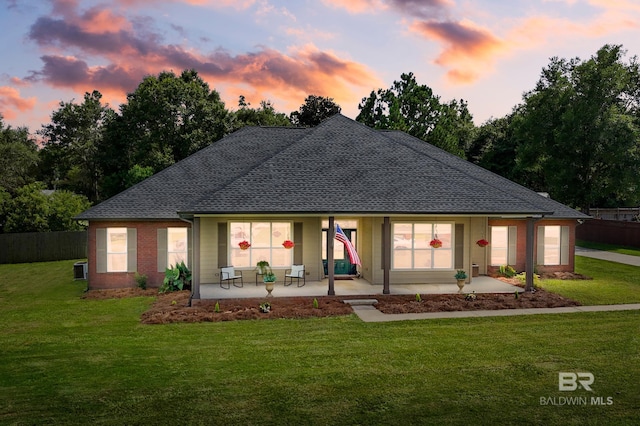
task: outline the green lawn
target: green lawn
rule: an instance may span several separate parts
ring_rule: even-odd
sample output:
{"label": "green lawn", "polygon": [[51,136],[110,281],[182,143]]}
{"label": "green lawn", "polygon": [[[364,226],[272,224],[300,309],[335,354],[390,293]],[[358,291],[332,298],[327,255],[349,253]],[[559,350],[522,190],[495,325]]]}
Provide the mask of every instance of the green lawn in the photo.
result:
{"label": "green lawn", "polygon": [[[239,424],[403,424],[636,424],[640,414],[640,317],[639,311],[515,317],[416,321],[366,324],[354,316],[325,319],[256,321],[148,326],[139,324],[139,316],[152,302],[151,298],[100,301],[79,299],[86,283],[72,280],[72,261],[22,265],[0,265],[0,420],[0,424]],[[558,372],[591,372],[594,376],[593,391],[559,392]],[[552,398],[565,405],[540,405],[541,397],[546,403]],[[605,402],[611,397],[612,405],[593,405],[591,400]],[[587,405],[574,405],[586,398]],[[580,397],[567,404],[568,397]]]}
{"label": "green lawn", "polygon": [[575,241],[577,246],[581,247],[614,252],[624,254],[636,256],[640,256],[640,249],[633,247],[624,246],[620,246],[602,243],[590,242],[582,240]]}
{"label": "green lawn", "polygon": [[543,280],[541,285],[544,289],[558,293],[587,305],[617,304],[640,303],[640,268],[635,266],[627,265],[591,258],[576,256],[576,271],[590,277],[594,280]]}

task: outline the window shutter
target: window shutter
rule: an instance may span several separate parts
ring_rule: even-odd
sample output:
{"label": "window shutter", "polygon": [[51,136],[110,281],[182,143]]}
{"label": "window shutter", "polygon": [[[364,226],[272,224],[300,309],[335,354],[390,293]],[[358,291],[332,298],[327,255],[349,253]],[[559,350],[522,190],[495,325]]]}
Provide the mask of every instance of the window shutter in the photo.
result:
{"label": "window shutter", "polygon": [[192,245],[193,237],[192,228],[190,227],[188,228],[187,229],[187,245],[188,249],[187,258],[187,263],[189,268],[192,268],[193,262],[192,258],[193,254],[193,249]]}
{"label": "window shutter", "polygon": [[220,268],[226,266],[228,262],[227,253],[228,249],[227,230],[227,222],[223,222],[218,224],[218,267]]}
{"label": "window shutter", "polygon": [[508,260],[508,265],[516,266],[517,260],[517,226],[508,226],[508,254],[507,252]]}
{"label": "window shutter", "polygon": [[561,226],[560,251],[560,265],[569,265],[569,226]]}
{"label": "window shutter", "polygon": [[464,224],[455,224],[455,234],[454,253],[454,257],[455,269],[464,269]]}
{"label": "window shutter", "polygon": [[167,265],[168,237],[168,233],[167,228],[157,228],[157,272],[165,272]]}
{"label": "window shutter", "polygon": [[293,239],[295,243],[293,250],[294,250],[293,255],[293,264],[300,265],[304,263],[303,258],[303,252],[302,254],[303,246],[302,247],[303,239],[303,222],[294,222],[293,231]]}
{"label": "window shutter", "polygon": [[127,272],[137,272],[137,228],[127,228]]}
{"label": "window shutter", "polygon": [[540,226],[538,227],[537,236],[537,256],[536,261],[535,263],[539,265],[544,265],[544,226]]}
{"label": "window shutter", "polygon": [[106,235],[107,231],[106,228],[96,228],[96,269],[97,273],[107,273],[107,240]]}

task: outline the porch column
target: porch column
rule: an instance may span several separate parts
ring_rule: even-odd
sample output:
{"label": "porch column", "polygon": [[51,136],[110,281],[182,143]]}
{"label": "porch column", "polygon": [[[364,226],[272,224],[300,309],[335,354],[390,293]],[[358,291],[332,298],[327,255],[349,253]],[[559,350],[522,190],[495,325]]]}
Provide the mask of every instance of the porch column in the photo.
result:
{"label": "porch column", "polygon": [[200,299],[200,256],[199,252],[200,246],[200,218],[196,217],[193,221],[192,230],[192,299]]}
{"label": "porch column", "polygon": [[328,283],[328,295],[332,296],[335,295],[334,280],[334,252],[335,222],[335,218],[332,216],[330,216],[327,234],[327,261]]}
{"label": "porch column", "polygon": [[390,294],[390,278],[391,256],[391,236],[390,217],[384,217],[383,229],[382,242],[383,264],[383,294]]}
{"label": "porch column", "polygon": [[525,272],[526,283],[525,288],[525,292],[531,292],[533,289],[534,258],[534,225],[536,221],[534,218],[527,218],[526,231],[526,249]]}

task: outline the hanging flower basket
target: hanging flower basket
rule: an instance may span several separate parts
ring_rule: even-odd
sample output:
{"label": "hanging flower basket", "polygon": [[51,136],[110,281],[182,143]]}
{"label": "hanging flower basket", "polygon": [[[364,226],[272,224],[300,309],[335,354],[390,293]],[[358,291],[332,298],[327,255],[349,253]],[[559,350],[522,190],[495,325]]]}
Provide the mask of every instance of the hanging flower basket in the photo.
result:
{"label": "hanging flower basket", "polygon": [[429,243],[431,247],[436,248],[441,248],[443,244],[442,245],[442,241],[437,238],[436,238],[432,240],[431,239],[430,243]]}
{"label": "hanging flower basket", "polygon": [[286,240],[281,244],[283,245],[285,249],[290,249],[294,247],[295,245],[296,244],[292,241],[290,240]]}
{"label": "hanging flower basket", "polygon": [[239,243],[240,250],[247,250],[251,245],[248,241],[244,240]]}
{"label": "hanging flower basket", "polygon": [[488,241],[485,239],[481,239],[477,241],[476,244],[481,247],[485,247],[489,245],[489,241]]}

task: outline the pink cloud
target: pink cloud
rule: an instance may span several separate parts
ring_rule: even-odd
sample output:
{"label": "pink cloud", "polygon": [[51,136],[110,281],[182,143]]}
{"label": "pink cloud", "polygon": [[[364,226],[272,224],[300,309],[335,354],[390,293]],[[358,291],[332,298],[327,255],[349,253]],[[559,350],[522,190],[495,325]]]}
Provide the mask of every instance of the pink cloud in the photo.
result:
{"label": "pink cloud", "polygon": [[17,117],[17,112],[24,112],[32,110],[36,103],[36,98],[34,97],[26,99],[22,98],[19,91],[12,87],[4,86],[0,86],[0,110],[5,119],[12,120]]}
{"label": "pink cloud", "polygon": [[342,8],[348,11],[348,12],[356,14],[361,13],[369,13],[377,11],[386,9],[386,6],[383,0],[352,0],[348,1],[338,0],[322,0],[322,3],[334,8]]}
{"label": "pink cloud", "polygon": [[443,49],[434,62],[449,69],[447,75],[450,81],[457,83],[471,83],[479,77],[483,67],[490,68],[497,53],[506,50],[507,44],[494,35],[490,31],[476,26],[469,22],[455,22],[417,21],[411,25],[410,30],[426,38],[437,41],[444,45]]}
{"label": "pink cloud", "polygon": [[[41,81],[58,88],[70,88],[81,93],[96,89],[116,99],[121,94],[133,91],[144,76],[166,70],[195,69],[214,88],[221,86],[231,89],[235,86],[248,87],[256,94],[273,95],[287,103],[295,101],[299,105],[306,95],[313,94],[341,99],[354,98],[354,89],[358,89],[358,96],[374,87],[378,87],[382,84],[372,71],[360,64],[340,57],[332,52],[321,51],[311,44],[295,48],[286,53],[262,46],[251,52],[234,55],[222,49],[207,53],[174,44],[164,44],[161,36],[148,25],[144,28],[132,24],[122,16],[108,10],[95,7],[81,14],[73,10],[74,1],[58,1],[58,8],[65,18],[41,17],[31,26],[29,37],[49,53],[42,56],[43,67],[24,79],[30,83]],[[62,48],[69,53],[63,56],[57,52]],[[112,27],[102,25],[109,21],[116,23]],[[100,66],[91,63],[100,62]]]}

